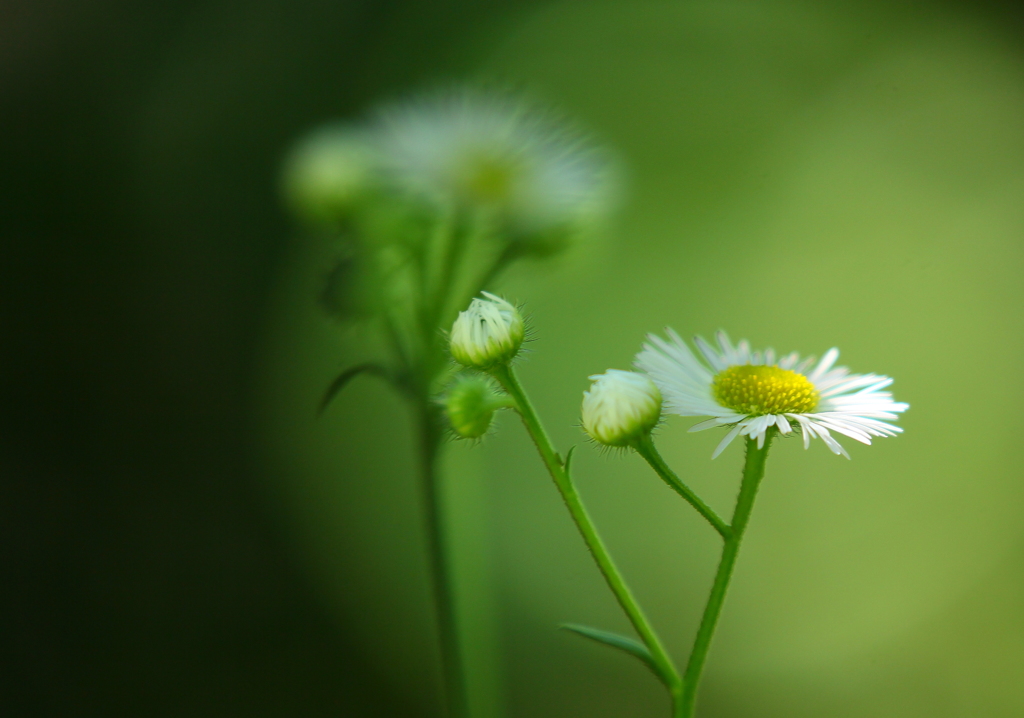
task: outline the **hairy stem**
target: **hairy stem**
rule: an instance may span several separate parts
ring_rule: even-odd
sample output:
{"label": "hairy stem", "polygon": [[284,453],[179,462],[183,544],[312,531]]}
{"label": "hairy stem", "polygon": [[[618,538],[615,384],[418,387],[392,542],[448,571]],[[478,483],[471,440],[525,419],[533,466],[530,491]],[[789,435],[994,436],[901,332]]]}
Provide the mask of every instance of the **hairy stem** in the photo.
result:
{"label": "hairy stem", "polygon": [[641,455],[669,487],[673,489],[697,510],[727,542],[733,534],[731,527],[708,506],[687,486],[679,478],[666,463],[655,447],[650,434],[648,433],[633,444],[633,448]]}

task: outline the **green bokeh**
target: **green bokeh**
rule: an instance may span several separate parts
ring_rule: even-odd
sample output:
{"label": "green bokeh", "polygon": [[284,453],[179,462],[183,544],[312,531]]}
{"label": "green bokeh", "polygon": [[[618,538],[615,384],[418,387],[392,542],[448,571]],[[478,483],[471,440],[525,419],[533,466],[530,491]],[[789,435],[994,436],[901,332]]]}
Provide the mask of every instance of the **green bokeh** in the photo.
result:
{"label": "green bokeh", "polygon": [[[485,37],[462,38],[486,59],[465,73],[517,81],[584,121],[619,151],[630,173],[630,198],[615,231],[601,244],[576,248],[551,266],[521,266],[500,288],[533,314],[536,339],[520,373],[560,448],[584,443],[577,414],[587,374],[629,366],[646,333],[670,325],[684,335],[723,329],[758,346],[820,354],[835,345],[852,371],[891,374],[897,399],[910,402],[902,436],[865,447],[846,440],[853,461],[836,458],[818,441],[805,453],[797,441],[781,441],[774,451],[712,654],[702,695],[704,716],[1016,716],[1024,713],[1024,591],[1017,409],[1024,391],[1020,362],[1024,313],[1024,55],[981,18],[936,10],[896,14],[850,4],[830,10],[813,3],[565,3],[517,18]],[[327,251],[310,243],[287,266],[266,340],[265,444],[292,532],[323,592],[356,625],[369,662],[432,695],[436,671],[408,418],[400,400],[369,378],[353,384],[323,420],[312,417],[319,395],[338,369],[377,351],[374,337],[333,324],[312,301]],[[481,713],[523,716],[660,716],[668,711],[660,689],[638,664],[553,629],[562,620],[628,630],[518,424],[506,415],[484,446],[451,446],[449,485]],[[579,486],[611,548],[679,662],[684,657],[717,560],[717,536],[633,457],[602,456],[587,444],[577,453]],[[658,442],[671,465],[716,508],[725,513],[738,485],[740,448],[709,461],[719,435],[685,433],[689,422],[674,418],[662,430]]]}

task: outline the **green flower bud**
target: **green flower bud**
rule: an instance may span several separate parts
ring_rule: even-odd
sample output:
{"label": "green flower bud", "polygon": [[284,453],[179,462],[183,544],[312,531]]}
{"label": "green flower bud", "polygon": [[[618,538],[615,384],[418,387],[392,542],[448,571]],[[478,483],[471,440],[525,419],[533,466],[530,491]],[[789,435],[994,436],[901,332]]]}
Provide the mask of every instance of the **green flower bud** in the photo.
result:
{"label": "green flower bud", "polygon": [[443,404],[452,429],[461,438],[480,438],[487,432],[491,425],[496,410],[509,406],[509,398],[497,392],[493,383],[486,377],[479,375],[465,375],[459,377],[443,399]]}
{"label": "green flower bud", "polygon": [[360,206],[365,203],[371,192],[378,184],[378,163],[370,142],[364,132],[344,125],[336,125],[318,129],[297,144],[286,161],[283,176],[283,189],[288,204],[299,217],[313,223],[331,223],[345,220]]}
{"label": "green flower bud", "polygon": [[523,319],[516,307],[498,296],[483,291],[483,298],[473,299],[467,310],[460,313],[451,330],[449,347],[452,357],[459,363],[470,368],[485,369],[509,362],[517,355],[523,342],[525,330]]}
{"label": "green flower bud", "polygon": [[607,446],[624,447],[651,431],[660,419],[662,404],[661,394],[654,382],[642,373],[610,369],[606,373],[588,377],[594,382],[589,391],[584,392],[582,407],[582,417],[583,429],[596,441]]}

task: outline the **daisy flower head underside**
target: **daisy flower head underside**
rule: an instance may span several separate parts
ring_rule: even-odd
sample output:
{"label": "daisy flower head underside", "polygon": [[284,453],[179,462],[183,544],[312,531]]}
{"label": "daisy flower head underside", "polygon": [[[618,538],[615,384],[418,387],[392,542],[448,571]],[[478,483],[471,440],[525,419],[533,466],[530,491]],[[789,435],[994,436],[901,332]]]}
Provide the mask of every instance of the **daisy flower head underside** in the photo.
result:
{"label": "daisy flower head underside", "polygon": [[745,339],[734,346],[724,332],[717,333],[717,347],[699,337],[694,338],[697,354],[672,330],[666,329],[667,339],[651,334],[636,358],[635,366],[649,375],[664,396],[665,411],[683,416],[707,416],[712,417],[689,428],[691,432],[718,427],[731,427],[711,458],[715,458],[738,436],[749,436],[763,446],[768,429],[776,426],[781,434],[800,432],[806,449],[812,438],[820,438],[834,454],[850,457],[832,435],[833,431],[869,445],[872,437],[892,436],[903,430],[889,423],[910,406],[894,400],[886,389],[893,379],[875,374],[851,374],[847,368],[834,366],[840,352],[833,347],[818,362],[812,357],[802,359],[796,352],[777,358],[773,349],[753,352]]}

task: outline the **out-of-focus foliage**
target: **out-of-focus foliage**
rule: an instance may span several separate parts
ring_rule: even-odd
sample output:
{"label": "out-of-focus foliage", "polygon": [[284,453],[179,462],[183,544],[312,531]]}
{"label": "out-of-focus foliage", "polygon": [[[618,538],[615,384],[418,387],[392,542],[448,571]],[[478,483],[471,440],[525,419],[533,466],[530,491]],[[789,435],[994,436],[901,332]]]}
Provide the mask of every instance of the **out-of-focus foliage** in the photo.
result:
{"label": "out-of-focus foliage", "polygon": [[[1024,507],[1015,412],[1024,391],[1024,243],[1024,133],[1024,53],[994,25],[966,9],[887,9],[867,3],[554,3],[457,41],[487,48],[483,62],[464,71],[511,78],[578,115],[620,149],[631,171],[631,198],[614,239],[576,248],[551,271],[524,266],[504,280],[503,294],[525,301],[537,332],[520,372],[561,449],[584,441],[577,414],[587,375],[628,366],[645,333],[669,324],[684,334],[722,329],[760,345],[815,354],[839,345],[842,364],[895,376],[898,397],[911,403],[901,438],[850,447],[850,462],[782,440],[774,452],[710,661],[701,701],[705,715],[731,717],[1020,715],[1024,691],[1016,677],[1024,665],[1024,541],[1019,515]],[[369,664],[429,686],[432,655],[407,420],[400,403],[382,387],[356,381],[328,418],[316,422],[310,409],[341,362],[365,356],[375,337],[339,333],[312,301],[324,258],[309,250],[283,280],[268,339],[265,431],[294,538],[339,614],[351,617]],[[481,447],[451,447],[449,491],[466,592],[465,611],[482,682],[502,680],[510,715],[661,716],[662,696],[641,666],[554,630],[566,619],[625,632],[626,626],[512,417],[499,416],[499,432]],[[573,472],[614,553],[677,657],[684,655],[710,581],[719,541],[636,458],[610,459],[581,446]],[[659,447],[678,472],[723,512],[735,494],[739,451],[707,461],[720,435],[686,435],[687,422],[674,417],[659,433]],[[497,648],[500,666],[487,661],[487,649]]]}

